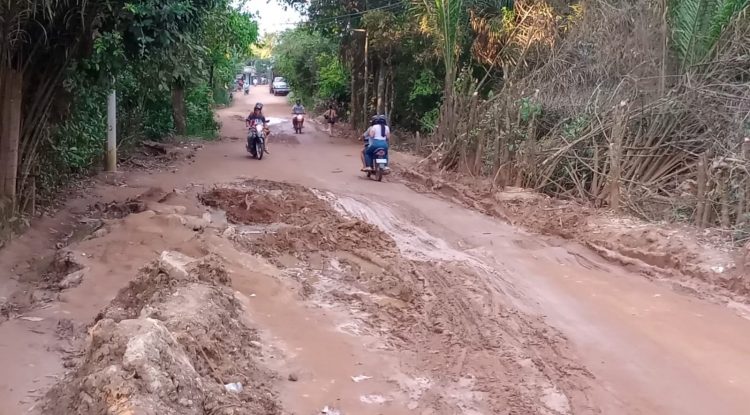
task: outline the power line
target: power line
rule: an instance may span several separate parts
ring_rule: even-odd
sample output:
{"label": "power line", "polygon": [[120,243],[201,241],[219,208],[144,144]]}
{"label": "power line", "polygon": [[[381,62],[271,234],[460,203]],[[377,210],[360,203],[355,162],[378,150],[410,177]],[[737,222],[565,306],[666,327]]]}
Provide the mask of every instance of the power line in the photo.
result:
{"label": "power line", "polygon": [[284,22],[276,23],[276,25],[292,25],[300,23],[322,23],[334,20],[359,16],[372,11],[385,10],[398,7],[404,5],[398,2],[391,4],[387,5],[348,14],[328,17],[323,18],[312,21],[309,20],[305,21],[288,21]]}
{"label": "power line", "polygon": [[326,22],[327,21],[358,16],[372,11],[383,10],[397,7],[402,6],[402,3],[398,3],[391,4],[362,11],[358,12],[350,13],[351,14],[330,17],[317,20],[316,19],[314,23]]}

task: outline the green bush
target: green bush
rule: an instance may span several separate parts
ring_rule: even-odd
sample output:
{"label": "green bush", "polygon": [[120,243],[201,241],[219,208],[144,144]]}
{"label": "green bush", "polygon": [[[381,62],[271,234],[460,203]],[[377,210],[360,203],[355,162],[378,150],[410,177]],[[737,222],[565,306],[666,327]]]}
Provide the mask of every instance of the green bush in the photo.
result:
{"label": "green bush", "polygon": [[188,135],[206,138],[215,138],[218,129],[218,125],[215,120],[213,110],[214,104],[213,95],[207,84],[202,84],[189,88],[186,98],[187,130]]}
{"label": "green bush", "polygon": [[337,56],[327,53],[323,53],[317,57],[317,63],[320,69],[319,75],[317,96],[319,100],[324,101],[332,99],[339,102],[347,100],[349,92],[349,76],[346,69]]}

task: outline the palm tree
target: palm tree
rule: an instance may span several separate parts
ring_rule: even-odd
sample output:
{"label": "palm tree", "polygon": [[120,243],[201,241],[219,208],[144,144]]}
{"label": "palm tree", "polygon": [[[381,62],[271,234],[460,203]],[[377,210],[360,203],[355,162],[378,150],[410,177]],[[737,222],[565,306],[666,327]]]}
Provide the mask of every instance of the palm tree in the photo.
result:
{"label": "palm tree", "polygon": [[670,0],[669,4],[670,12],[670,21],[672,28],[672,43],[680,59],[683,70],[693,65],[700,63],[706,59],[724,29],[731,19],[750,4],[750,0]]}

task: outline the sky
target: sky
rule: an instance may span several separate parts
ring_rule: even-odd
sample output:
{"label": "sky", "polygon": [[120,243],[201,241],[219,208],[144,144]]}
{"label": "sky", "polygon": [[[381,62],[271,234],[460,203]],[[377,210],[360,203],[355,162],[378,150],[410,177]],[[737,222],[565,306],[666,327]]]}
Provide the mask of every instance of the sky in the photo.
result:
{"label": "sky", "polygon": [[291,8],[284,9],[279,0],[246,0],[243,10],[253,13],[257,18],[261,35],[269,33],[282,31],[294,27],[295,23],[302,21],[302,17],[299,12]]}

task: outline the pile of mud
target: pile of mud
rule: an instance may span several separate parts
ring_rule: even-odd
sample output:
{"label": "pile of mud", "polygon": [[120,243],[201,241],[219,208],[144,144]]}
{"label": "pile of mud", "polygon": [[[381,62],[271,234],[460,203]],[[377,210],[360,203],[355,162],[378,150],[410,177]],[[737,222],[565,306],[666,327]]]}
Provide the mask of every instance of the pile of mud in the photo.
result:
{"label": "pile of mud", "polygon": [[[307,188],[290,184],[260,180],[246,182],[237,187],[225,188],[217,188],[200,195],[200,199],[205,205],[226,211],[228,220],[236,225],[280,225],[256,238],[234,238],[243,244],[245,248],[268,257],[272,257],[287,253],[297,253],[302,254],[310,252],[343,250],[352,251],[368,249],[390,258],[395,255],[395,244],[393,240],[374,226],[361,220],[345,218],[334,211],[325,199]],[[229,235],[234,231],[230,228]]]}
{"label": "pile of mud", "polygon": [[500,218],[514,225],[518,225],[546,235],[553,235],[581,242],[604,257],[650,277],[667,280],[680,292],[689,292],[696,296],[721,302],[732,301],[750,303],[750,281],[742,270],[742,259],[721,243],[704,241],[703,236],[683,227],[644,223],[632,218],[615,217],[603,211],[568,200],[555,199],[526,189],[510,188],[503,191],[496,190],[487,180],[468,179],[457,174],[437,173],[418,168],[402,168],[397,172],[414,191],[433,192],[485,214]]}
{"label": "pile of mud", "polygon": [[[47,393],[43,414],[101,414],[122,413],[145,414],[244,414],[265,415],[282,413],[269,386],[272,375],[257,367],[254,361],[259,354],[257,334],[243,322],[241,305],[235,298],[221,259],[213,255],[196,260],[175,252],[164,252],[159,260],[145,267],[137,279],[121,290],[107,308],[100,313],[92,327],[82,360],[77,368]],[[230,390],[224,385],[241,383],[241,390]]]}
{"label": "pile of mud", "polygon": [[199,196],[200,201],[207,206],[224,210],[227,214],[227,218],[233,223],[248,224],[264,224],[279,223],[298,224],[305,223],[311,217],[321,218],[331,217],[330,210],[326,204],[307,189],[289,184],[262,180],[246,181],[236,187],[216,188],[204,193]]}

